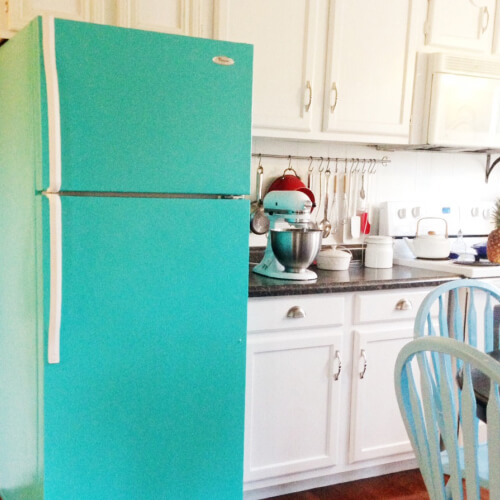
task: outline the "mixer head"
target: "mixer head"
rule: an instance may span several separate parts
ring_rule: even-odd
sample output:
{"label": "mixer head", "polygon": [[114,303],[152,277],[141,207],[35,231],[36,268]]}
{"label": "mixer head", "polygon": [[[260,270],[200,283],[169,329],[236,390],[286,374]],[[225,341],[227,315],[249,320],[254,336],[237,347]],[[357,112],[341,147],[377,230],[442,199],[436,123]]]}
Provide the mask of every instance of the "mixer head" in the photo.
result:
{"label": "mixer head", "polygon": [[300,191],[272,191],[267,194],[263,200],[264,210],[271,218],[278,219],[284,219],[290,222],[305,222],[309,220],[311,215],[311,210],[313,206],[311,199],[304,193]]}

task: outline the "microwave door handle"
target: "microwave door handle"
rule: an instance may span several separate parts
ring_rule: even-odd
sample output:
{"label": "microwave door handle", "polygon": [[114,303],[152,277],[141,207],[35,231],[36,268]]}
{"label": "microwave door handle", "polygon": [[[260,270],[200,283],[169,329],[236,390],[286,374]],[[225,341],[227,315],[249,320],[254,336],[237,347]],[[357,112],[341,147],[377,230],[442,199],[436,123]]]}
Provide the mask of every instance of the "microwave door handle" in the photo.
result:
{"label": "microwave door handle", "polygon": [[490,19],[490,16],[489,11],[487,6],[482,6],[484,7],[481,7],[482,12],[481,13],[482,18],[481,19],[481,34],[484,34],[488,28]]}
{"label": "microwave door handle", "polygon": [[49,206],[50,251],[50,301],[49,318],[48,341],[48,364],[58,364],[60,361],[60,337],[62,297],[62,212],[60,195],[51,193],[45,192],[43,194],[48,198]]}

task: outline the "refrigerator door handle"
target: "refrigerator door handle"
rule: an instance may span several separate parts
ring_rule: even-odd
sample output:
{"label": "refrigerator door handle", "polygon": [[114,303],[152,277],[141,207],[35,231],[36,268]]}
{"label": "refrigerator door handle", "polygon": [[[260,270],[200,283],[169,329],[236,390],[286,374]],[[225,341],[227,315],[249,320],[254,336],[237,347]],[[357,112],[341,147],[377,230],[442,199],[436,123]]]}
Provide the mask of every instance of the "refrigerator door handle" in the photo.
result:
{"label": "refrigerator door handle", "polygon": [[49,187],[47,191],[52,193],[59,192],[61,185],[61,141],[60,118],[60,101],[56,58],[55,31],[54,16],[42,16],[42,33],[44,60],[44,67],[46,80],[47,96],[48,124],[49,150]]}
{"label": "refrigerator door handle", "polygon": [[60,337],[62,294],[62,212],[60,195],[56,194],[44,192],[43,194],[48,197],[49,206],[50,246],[50,300],[48,342],[48,364],[56,364],[60,362]]}

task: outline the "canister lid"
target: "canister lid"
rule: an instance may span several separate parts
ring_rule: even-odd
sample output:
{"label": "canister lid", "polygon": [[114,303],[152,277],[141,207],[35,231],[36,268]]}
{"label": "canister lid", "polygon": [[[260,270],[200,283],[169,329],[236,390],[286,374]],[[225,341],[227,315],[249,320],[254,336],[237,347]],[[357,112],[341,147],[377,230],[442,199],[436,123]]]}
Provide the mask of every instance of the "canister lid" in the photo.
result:
{"label": "canister lid", "polygon": [[373,236],[369,236],[365,239],[367,244],[388,245],[392,245],[393,244],[393,240],[390,236],[372,235]]}

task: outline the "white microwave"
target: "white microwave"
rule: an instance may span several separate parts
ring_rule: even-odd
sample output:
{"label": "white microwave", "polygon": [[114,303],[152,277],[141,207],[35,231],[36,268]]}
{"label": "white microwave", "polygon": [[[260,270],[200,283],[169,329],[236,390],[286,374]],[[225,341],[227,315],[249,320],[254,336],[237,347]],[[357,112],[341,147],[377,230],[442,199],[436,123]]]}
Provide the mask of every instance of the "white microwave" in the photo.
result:
{"label": "white microwave", "polygon": [[486,148],[500,148],[500,58],[440,53],[418,53],[417,61],[410,133],[410,143],[429,147]]}

